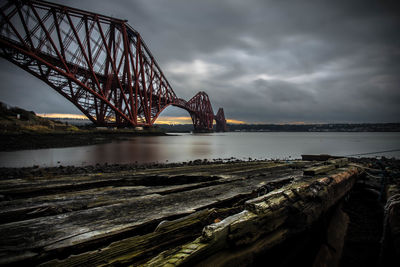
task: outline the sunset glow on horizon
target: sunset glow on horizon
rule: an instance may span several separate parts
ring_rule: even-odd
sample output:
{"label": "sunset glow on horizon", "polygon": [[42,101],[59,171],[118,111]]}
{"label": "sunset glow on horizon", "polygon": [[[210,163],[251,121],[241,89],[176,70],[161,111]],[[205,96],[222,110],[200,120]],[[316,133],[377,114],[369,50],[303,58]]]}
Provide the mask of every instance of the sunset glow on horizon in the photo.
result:
{"label": "sunset glow on horizon", "polygon": [[[190,116],[159,116],[155,123],[158,124],[191,124],[192,120]],[[77,114],[72,114],[52,113],[38,113],[37,115],[44,118],[58,119],[77,119],[88,120],[88,119],[85,115]],[[233,119],[226,119],[227,123],[234,124],[246,124],[247,122],[239,120]]]}
{"label": "sunset glow on horizon", "polygon": [[55,119],[55,118],[66,119],[88,119],[85,115],[77,114],[70,114],[52,113],[37,113],[36,115],[40,117],[46,118],[50,118]]}
{"label": "sunset glow on horizon", "polygon": [[[156,124],[168,124],[172,125],[177,124],[191,124],[192,120],[190,116],[159,116],[155,123]],[[269,122],[249,122],[240,120],[232,119],[226,119],[227,123],[232,124],[273,124],[284,125],[288,124],[293,125],[318,124],[320,123],[311,123],[302,121],[282,122],[273,123]],[[77,114],[72,114],[52,113],[38,113],[37,115],[41,117],[55,119],[59,118],[60,119],[76,119],[89,120],[85,115]]]}

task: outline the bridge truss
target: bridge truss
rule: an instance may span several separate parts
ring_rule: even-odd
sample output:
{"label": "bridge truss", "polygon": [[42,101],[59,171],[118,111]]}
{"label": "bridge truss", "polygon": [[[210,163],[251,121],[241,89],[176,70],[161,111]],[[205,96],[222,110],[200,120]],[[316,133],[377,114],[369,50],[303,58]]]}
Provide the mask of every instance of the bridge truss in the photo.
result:
{"label": "bridge truss", "polygon": [[126,21],[44,1],[28,0],[7,0],[0,2],[0,55],[4,58],[40,79],[70,101],[95,124],[101,126],[152,126],[162,111],[171,105],[186,109],[191,116],[196,131],[212,130],[214,118],[218,129],[223,129],[221,123],[226,125],[225,117],[214,116],[208,95],[201,91],[188,101],[178,98],[152,54],[138,32],[133,29]]}

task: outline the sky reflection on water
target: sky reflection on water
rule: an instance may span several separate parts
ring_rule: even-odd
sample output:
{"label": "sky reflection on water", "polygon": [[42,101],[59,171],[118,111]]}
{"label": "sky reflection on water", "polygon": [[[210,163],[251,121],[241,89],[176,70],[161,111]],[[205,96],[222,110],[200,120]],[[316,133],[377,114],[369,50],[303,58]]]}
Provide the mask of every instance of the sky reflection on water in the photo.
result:
{"label": "sky reflection on water", "polygon": [[[400,148],[400,133],[305,133],[283,132],[257,132],[253,133],[235,132],[227,133],[201,134],[183,134],[172,136],[140,137],[134,137],[130,140],[97,145],[76,147],[0,152],[0,167],[27,167],[35,165],[44,166],[90,165],[107,163],[111,164],[116,163],[123,164],[127,163],[164,162],[180,162],[198,159],[213,159],[234,157],[240,159],[246,159],[250,157],[254,159],[291,159],[300,158],[302,154],[316,154],[349,155],[398,149]],[[383,156],[400,158],[400,151],[368,155],[369,157],[378,156]]]}

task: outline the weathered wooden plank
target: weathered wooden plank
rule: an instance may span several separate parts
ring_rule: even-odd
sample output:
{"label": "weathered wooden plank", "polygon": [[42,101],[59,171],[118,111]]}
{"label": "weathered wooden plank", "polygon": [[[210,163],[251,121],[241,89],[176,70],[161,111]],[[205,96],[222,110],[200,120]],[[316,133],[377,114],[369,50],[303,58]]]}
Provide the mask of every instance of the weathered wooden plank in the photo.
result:
{"label": "weathered wooden plank", "polygon": [[[277,162],[252,162],[242,163],[222,164],[215,164],[196,166],[187,166],[172,168],[163,168],[135,171],[126,171],[115,173],[103,173],[74,176],[60,176],[48,178],[44,177],[36,177],[24,179],[18,179],[0,180],[0,194],[6,196],[13,198],[20,197],[25,197],[28,195],[39,195],[76,190],[82,190],[99,187],[124,185],[125,186],[158,185],[166,185],[182,183],[186,179],[186,183],[191,183],[211,180],[213,175],[221,175],[225,174],[238,176],[247,173],[267,171],[271,171],[275,169],[281,169],[289,167],[289,164],[284,164]],[[189,176],[188,179],[184,177]]]}
{"label": "weathered wooden plank", "polygon": [[219,179],[211,175],[205,176],[194,176],[196,175],[186,176],[181,175],[179,176],[160,176],[158,175],[154,176],[127,174],[122,175],[118,173],[118,174],[97,175],[88,177],[78,177],[81,179],[73,179],[69,177],[63,177],[58,179],[42,180],[23,180],[11,183],[9,183],[5,186],[0,187],[0,194],[7,196],[14,197],[30,195],[43,195],[61,192],[66,192],[83,190],[92,188],[96,188],[108,186],[154,186],[177,185],[187,183],[193,183],[209,181]]}
{"label": "weathered wooden plank", "polygon": [[304,175],[312,175],[325,174],[330,171],[334,170],[336,167],[335,165],[331,164],[327,165],[324,165],[313,167],[308,168],[303,171]]}
{"label": "weathered wooden plank", "polygon": [[143,235],[136,236],[115,242],[104,248],[79,255],[74,255],[64,260],[54,260],[41,264],[41,266],[89,266],[100,266],[113,264],[124,265],[131,264],[151,255],[158,251],[163,247],[175,244],[182,241],[192,239],[201,234],[202,227],[210,222],[210,216],[214,213],[218,213],[214,210],[205,209],[185,217],[166,223],[156,231]]}
{"label": "weathered wooden plank", "polygon": [[0,202],[0,223],[6,223],[20,220],[24,220],[38,217],[58,214],[90,208],[110,205],[125,202],[134,197],[155,194],[167,194],[219,184],[230,182],[235,179],[220,179],[215,181],[166,186],[125,186],[117,187],[111,186],[79,191],[68,192],[41,196],[24,199],[19,199],[8,201],[4,201]]}
{"label": "weathered wooden plank", "polygon": [[[242,163],[234,164],[233,168],[220,168],[221,164],[217,164],[219,173],[223,173],[229,170],[233,171],[228,175],[222,174],[223,178],[214,176],[210,176],[210,169],[206,175],[205,166],[199,166],[201,170],[193,174],[193,170],[198,170],[196,166],[189,166],[192,172],[190,176],[180,175],[176,175],[175,170],[171,171],[174,175],[168,176],[168,172],[162,176],[159,175],[160,169],[148,171],[150,173],[157,172],[156,176],[145,175],[146,171],[133,175],[128,173],[108,174],[103,175],[97,174],[94,175],[73,177],[65,176],[49,179],[41,177],[37,179],[21,179],[21,184],[11,186],[8,182],[9,187],[0,189],[6,197],[22,196],[26,198],[0,202],[0,223],[3,223],[32,218],[57,214],[89,208],[114,204],[123,202],[128,198],[148,194],[165,194],[192,189],[213,184],[220,184],[229,182],[245,173],[246,176],[254,174],[263,175],[275,170],[288,168],[288,163],[283,164],[272,162],[249,162],[248,164]],[[131,184],[147,184],[153,186],[128,186]],[[291,164],[290,167],[297,167],[301,162],[295,164]],[[88,185],[96,188],[83,190]],[[27,198],[31,194],[40,196]],[[167,186],[155,186],[158,184],[163,184]],[[110,184],[110,186],[100,187],[106,184]]]}
{"label": "weathered wooden plank", "polygon": [[24,199],[19,199],[8,201],[4,201],[0,202],[0,223],[5,223],[24,220],[74,211],[110,205],[124,202],[134,197],[155,194],[168,194],[181,191],[208,186],[215,184],[222,184],[227,181],[213,181],[207,182],[180,185],[148,187],[149,186],[106,187],[67,193],[48,195]]}
{"label": "weathered wooden plank", "polygon": [[179,175],[196,172],[197,173],[201,173],[207,175],[211,173],[219,174],[230,173],[236,170],[244,170],[242,171],[250,170],[254,167],[263,166],[268,167],[272,167],[278,164],[285,163],[281,161],[255,161],[253,162],[244,162],[222,163],[213,164],[197,165],[189,165],[171,168],[163,168],[142,170],[138,170],[136,174],[179,174]]}
{"label": "weathered wooden plank", "polygon": [[187,244],[165,251],[147,262],[143,266],[165,266],[169,264],[176,266],[182,265],[191,266],[198,264],[202,266],[228,266],[244,264],[251,265],[252,261],[257,253],[262,253],[267,249],[308,228],[341,199],[347,194],[354,184],[361,170],[355,167],[341,169],[327,177],[317,177],[296,182],[257,198],[246,202],[246,209],[219,222],[206,226],[203,230],[202,236]]}
{"label": "weathered wooden plank", "polygon": [[347,165],[349,161],[348,162],[348,158],[335,158],[337,159],[328,160],[327,163],[330,164],[335,165],[336,168],[339,168]]}
{"label": "weathered wooden plank", "polygon": [[174,216],[192,213],[197,210],[223,202],[242,194],[250,194],[259,187],[264,185],[270,178],[288,179],[295,175],[300,175],[300,171],[289,171],[285,174],[291,173],[289,178],[283,174],[270,177],[266,176],[257,176],[250,179],[239,179],[227,184],[217,185],[165,195],[154,194],[139,197],[129,198],[124,202],[105,206],[70,212],[55,216],[51,216],[0,225],[0,236],[1,234],[0,247],[3,252],[0,256],[4,262],[12,262],[16,254],[23,252],[31,252],[41,249],[48,253],[78,246],[88,242],[96,242],[101,239],[132,230],[141,225]]}

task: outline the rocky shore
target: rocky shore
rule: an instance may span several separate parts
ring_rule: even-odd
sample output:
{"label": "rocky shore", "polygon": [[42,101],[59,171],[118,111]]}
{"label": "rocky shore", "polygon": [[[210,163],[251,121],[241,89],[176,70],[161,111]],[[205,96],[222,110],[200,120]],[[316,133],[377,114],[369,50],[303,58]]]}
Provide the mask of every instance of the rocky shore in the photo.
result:
{"label": "rocky shore", "polygon": [[[221,158],[209,160],[205,159],[199,159],[187,162],[171,163],[148,163],[116,164],[107,164],[109,163],[84,166],[69,166],[47,167],[42,168],[37,166],[18,168],[12,168],[0,167],[0,172],[1,176],[0,179],[7,179],[29,177],[58,176],[56,175],[76,175],[96,173],[113,173],[121,171],[130,171],[159,168],[170,168],[188,166],[194,166],[218,164],[226,164],[226,165],[238,163],[253,162],[262,162],[265,160],[252,160],[254,159],[244,160],[232,157],[224,159]],[[372,158],[364,157],[362,158],[349,158],[349,161],[376,169],[384,170],[385,168],[396,169],[400,169],[400,159],[382,157],[380,158]],[[278,159],[276,162],[280,162]]]}
{"label": "rocky shore", "polygon": [[75,175],[99,173],[115,173],[123,171],[135,171],[149,169],[154,169],[171,168],[189,166],[203,166],[215,164],[222,164],[226,165],[238,163],[253,162],[262,162],[264,161],[250,159],[246,161],[232,157],[224,159],[221,158],[209,160],[205,159],[199,159],[191,161],[175,163],[160,163],[156,162],[150,163],[115,164],[107,164],[109,163],[83,166],[65,166],[61,165],[56,167],[41,167],[37,166],[17,168],[0,167],[1,180],[2,179],[25,178],[30,177],[58,176],[61,175]]}

